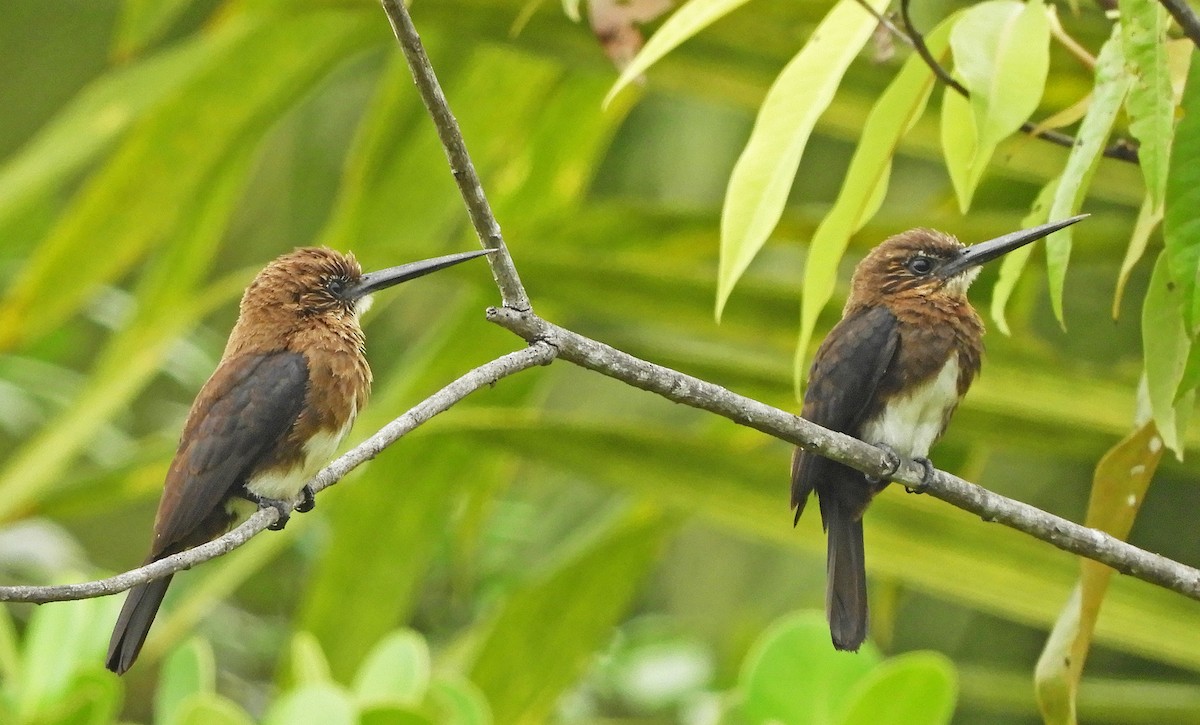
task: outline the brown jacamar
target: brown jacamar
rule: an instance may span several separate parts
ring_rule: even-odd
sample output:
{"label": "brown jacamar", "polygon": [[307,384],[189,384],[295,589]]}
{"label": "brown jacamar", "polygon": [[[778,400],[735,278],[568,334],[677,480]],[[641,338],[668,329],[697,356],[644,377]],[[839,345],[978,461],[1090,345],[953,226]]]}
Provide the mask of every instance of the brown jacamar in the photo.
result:
{"label": "brown jacamar", "polygon": [[[273,260],[252,280],[241,301],[239,315],[217,368],[195,399],[185,423],[178,448],[168,471],[156,518],[148,563],[211,540],[228,529],[238,515],[236,502],[241,500],[280,511],[274,529],[284,528],[296,497],[295,511],[307,511],[313,507],[313,494],[306,481],[327,462],[367,401],[372,377],[364,352],[365,340],[358,318],[374,292],[484,254],[485,250],[449,255],[364,274],[353,256],[325,248],[301,248]],[[132,588],[121,611],[110,642],[106,667],[119,674],[125,672],[137,657],[171,580],[169,576]]]}
{"label": "brown jacamar", "polygon": [[[954,411],[980,369],[984,325],[965,295],[983,264],[1082,219],[1085,214],[966,247],[950,235],[928,229],[914,229],[889,238],[872,250],[856,268],[842,318],[816,352],[803,402],[802,418],[886,449],[898,468],[901,455],[919,461],[929,474],[933,468],[926,457],[932,444],[942,435]],[[791,500],[797,522],[811,492],[816,492],[827,539],[827,616],[835,649],[856,651],[866,638],[868,615],[862,517],[870,501],[887,483],[798,447],[792,459]]]}

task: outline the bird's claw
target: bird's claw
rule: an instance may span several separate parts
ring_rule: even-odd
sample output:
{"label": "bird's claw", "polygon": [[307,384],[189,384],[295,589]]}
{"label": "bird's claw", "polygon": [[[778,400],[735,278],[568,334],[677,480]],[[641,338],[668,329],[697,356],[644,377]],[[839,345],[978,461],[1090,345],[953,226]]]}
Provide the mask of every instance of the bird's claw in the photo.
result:
{"label": "bird's claw", "polygon": [[281,499],[270,498],[258,495],[248,490],[244,490],[241,495],[245,499],[258,506],[259,510],[270,508],[276,509],[278,515],[277,519],[266,528],[275,531],[283,530],[290,519],[291,514],[293,510],[301,510],[299,506],[293,506],[293,502]]}
{"label": "bird's claw", "polygon": [[300,501],[294,507],[294,511],[304,513],[311,511],[315,508],[315,495],[311,486],[305,483],[300,492]]}
{"label": "bird's claw", "polygon": [[875,446],[884,451],[887,461],[888,468],[883,475],[877,477],[871,476],[866,476],[867,481],[873,486],[881,489],[887,485],[893,475],[899,470],[904,460],[891,446],[881,443]]}
{"label": "bird's claw", "polygon": [[924,469],[921,481],[917,486],[905,486],[906,492],[912,494],[923,494],[929,483],[935,474],[935,469],[929,458],[925,457],[920,457],[912,459],[921,465]]}

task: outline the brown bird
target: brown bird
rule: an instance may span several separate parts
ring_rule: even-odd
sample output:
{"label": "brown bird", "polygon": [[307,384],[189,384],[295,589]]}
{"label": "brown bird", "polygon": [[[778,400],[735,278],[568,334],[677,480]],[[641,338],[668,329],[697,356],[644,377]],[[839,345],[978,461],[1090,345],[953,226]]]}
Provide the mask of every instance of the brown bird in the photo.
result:
{"label": "brown bird", "polygon": [[[932,444],[942,435],[954,411],[980,369],[984,325],[965,294],[984,263],[1085,218],[1081,215],[966,247],[949,235],[929,229],[914,229],[886,239],[857,266],[842,320],[834,327],[815,354],[801,416],[826,428],[848,434],[889,451],[898,469],[902,456],[922,462],[929,476],[933,468],[926,457]],[[791,501],[797,523],[811,492],[817,493],[823,525],[827,533],[827,616],[835,649],[857,651],[866,637],[868,615],[862,517],[870,501],[888,482],[874,480],[853,469],[798,447],[792,458]]]}
{"label": "brown bird", "polygon": [[[372,376],[364,352],[365,340],[358,318],[371,293],[490,252],[485,250],[449,255],[365,274],[353,256],[325,248],[301,248],[276,258],[259,273],[244,293],[238,318],[216,370],[202,388],[189,412],[174,460],[170,466],[155,521],[149,563],[206,542],[227,531],[238,514],[235,504],[241,500],[280,511],[273,529],[283,529],[298,495],[297,512],[313,508],[313,493],[306,483],[329,459],[368,399]],[[121,611],[110,642],[106,666],[119,675],[129,669],[139,652],[171,580],[169,576],[132,588]]]}

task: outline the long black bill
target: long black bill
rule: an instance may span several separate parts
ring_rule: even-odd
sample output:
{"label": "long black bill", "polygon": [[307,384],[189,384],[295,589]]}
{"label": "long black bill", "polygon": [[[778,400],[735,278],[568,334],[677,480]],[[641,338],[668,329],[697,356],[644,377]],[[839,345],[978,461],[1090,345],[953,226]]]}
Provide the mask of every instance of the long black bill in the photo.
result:
{"label": "long black bill", "polygon": [[1010,233],[997,238],[967,247],[959,257],[948,262],[939,269],[938,274],[947,280],[970,268],[984,264],[1020,247],[1045,237],[1059,230],[1085,219],[1089,214],[1082,214],[1062,220],[1048,223],[1028,229]]}
{"label": "long black bill", "polygon": [[471,259],[488,254],[497,250],[488,249],[447,255],[402,265],[362,275],[357,284],[346,293],[350,299],[360,298],[372,293],[446,268]]}

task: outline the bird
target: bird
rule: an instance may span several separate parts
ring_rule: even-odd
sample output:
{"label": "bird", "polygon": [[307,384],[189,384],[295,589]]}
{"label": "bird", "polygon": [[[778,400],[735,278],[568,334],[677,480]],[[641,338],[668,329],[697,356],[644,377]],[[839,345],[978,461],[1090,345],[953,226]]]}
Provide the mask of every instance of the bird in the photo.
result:
{"label": "bird", "polygon": [[[315,501],[307,480],[328,461],[367,402],[372,378],[358,316],[369,306],[371,293],[494,251],[482,250],[448,255],[364,274],[354,255],[323,247],[301,247],[278,257],[259,272],[244,292],[236,321],[218,365],[193,402],[166,477],[155,520],[147,564],[218,537],[251,505],[276,508],[280,514],[271,529],[283,529],[293,509],[302,512],[312,509]],[[105,663],[109,670],[122,675],[136,660],[172,578],[168,576],[131,588],[116,622]]]}
{"label": "bird", "polygon": [[[922,464],[927,479],[934,471],[927,452],[945,431],[950,418],[982,366],[984,324],[968,300],[967,291],[985,263],[1086,218],[1084,214],[1009,234],[967,247],[949,234],[926,228],[913,229],[885,239],[858,264],[851,279],[851,291],[841,319],[822,342],[811,366],[800,415],[812,422],[882,448],[898,471],[902,456]],[[834,649],[856,652],[868,636],[868,611],[862,518],[870,502],[888,483],[802,448],[796,448],[791,463],[791,505],[795,510],[794,525],[798,523],[810,494],[815,492],[827,537],[826,612]]]}

